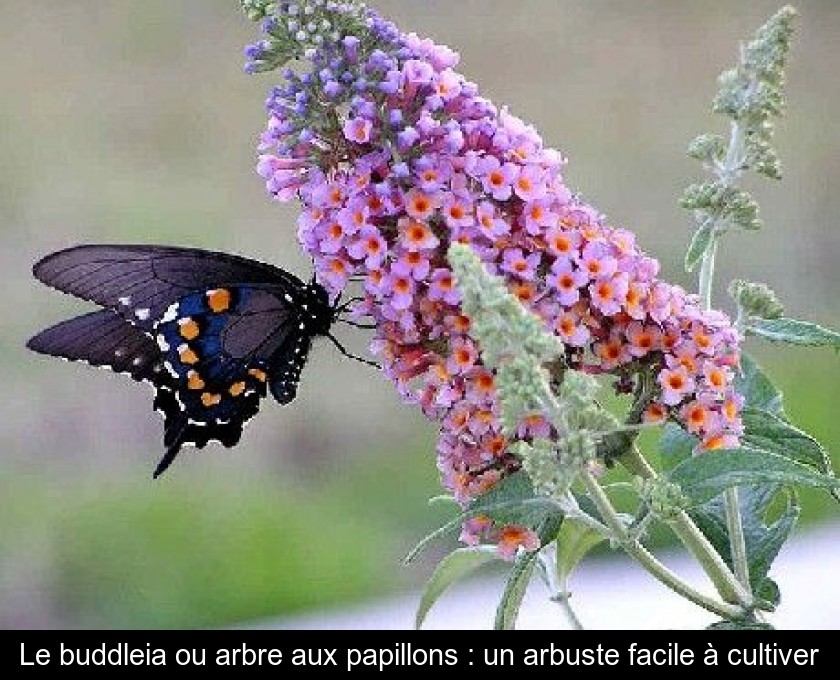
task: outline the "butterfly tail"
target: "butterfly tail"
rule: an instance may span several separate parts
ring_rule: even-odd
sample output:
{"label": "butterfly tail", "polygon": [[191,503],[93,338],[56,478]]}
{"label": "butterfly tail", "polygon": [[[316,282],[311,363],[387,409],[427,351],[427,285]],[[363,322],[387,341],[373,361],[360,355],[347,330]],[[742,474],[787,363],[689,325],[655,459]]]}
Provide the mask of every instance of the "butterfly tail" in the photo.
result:
{"label": "butterfly tail", "polygon": [[180,442],[168,448],[156,467],[153,473],[153,479],[157,479],[172,463],[181,449],[181,444]]}

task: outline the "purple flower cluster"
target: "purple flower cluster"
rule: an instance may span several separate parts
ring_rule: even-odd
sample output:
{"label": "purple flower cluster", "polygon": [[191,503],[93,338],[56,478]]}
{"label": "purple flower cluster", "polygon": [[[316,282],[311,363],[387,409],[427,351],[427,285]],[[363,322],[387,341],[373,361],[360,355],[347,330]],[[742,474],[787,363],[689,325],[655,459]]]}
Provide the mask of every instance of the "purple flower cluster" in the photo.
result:
{"label": "purple flower cluster", "polygon": [[[631,231],[609,226],[596,210],[571,193],[562,179],[563,160],[557,151],[545,147],[534,129],[479,95],[477,87],[456,71],[457,53],[412,34],[401,34],[392,24],[368,12],[366,40],[350,35],[310,51],[312,71],[302,74],[287,71],[284,85],[274,90],[268,101],[270,120],[261,140],[258,170],[271,194],[280,200],[301,199],[298,238],[316,264],[318,280],[336,295],[353,279],[361,279],[365,297],[354,312],[374,318],[377,328],[372,348],[402,395],[440,425],[438,464],[444,485],[462,504],[480,495],[520,465],[501,431],[494,373],[484,366],[445,256],[449,242],[469,243],[491,271],[504,277],[513,293],[564,340],[568,365],[596,374],[614,374],[625,387],[647,371],[657,383],[644,419],[655,422],[671,418],[699,437],[698,450],[738,445],[742,399],[733,389],[739,337],[723,313],[702,311],[696,297],[657,278],[659,264],[640,250]],[[504,555],[535,547],[533,533],[479,519],[466,523],[464,541],[495,541]],[[550,425],[539,415],[523,421],[516,436],[523,439],[552,435]]]}

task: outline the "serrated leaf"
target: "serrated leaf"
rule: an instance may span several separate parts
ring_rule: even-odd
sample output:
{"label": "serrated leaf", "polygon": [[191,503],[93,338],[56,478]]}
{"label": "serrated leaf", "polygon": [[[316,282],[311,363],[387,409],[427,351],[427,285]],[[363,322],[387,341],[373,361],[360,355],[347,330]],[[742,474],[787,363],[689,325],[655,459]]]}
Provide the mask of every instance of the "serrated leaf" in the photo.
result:
{"label": "serrated leaf", "polygon": [[741,414],[745,430],[742,440],[744,445],[778,454],[810,466],[823,473],[833,475],[830,456],[817,440],[801,430],[770,412],[754,408],[745,408]]}
{"label": "serrated leaf", "polygon": [[736,375],[734,386],[736,391],[745,397],[745,405],[767,411],[786,420],[784,411],[782,394],[765,374],[752,357],[746,353],[742,353],[740,361],[740,370]]}
{"label": "serrated leaf", "polygon": [[814,323],[785,318],[770,319],[750,318],[746,326],[746,332],[772,342],[778,342],[806,346],[825,346],[840,350],[840,333],[823,327]]}
{"label": "serrated leaf", "polygon": [[497,607],[494,628],[498,630],[512,630],[515,626],[521,605],[536,564],[539,552],[522,552],[516,558],[507,579],[504,591]]}
{"label": "serrated leaf", "polygon": [[[774,521],[768,524],[767,513],[780,491],[780,486],[775,483],[740,487],[738,491],[738,498],[751,584],[753,592],[760,598],[776,605],[779,599],[778,589],[767,576],[771,566],[799,517],[799,507],[793,494],[786,494],[786,503],[784,509]],[[690,511],[691,517],[731,568],[732,564],[724,501],[720,498],[716,498]]]}
{"label": "serrated leaf", "polygon": [[556,546],[556,556],[558,576],[561,584],[565,584],[572,573],[584,557],[596,546],[605,540],[604,536],[581,522],[567,518],[557,535]]}
{"label": "serrated leaf", "polygon": [[420,629],[429,611],[445,590],[457,581],[488,563],[500,559],[495,546],[472,546],[457,549],[450,553],[441,560],[427,583],[421,596],[415,618],[415,628]]}
{"label": "serrated leaf", "polygon": [[665,474],[667,478],[680,486],[692,507],[710,500],[728,488],[752,484],[772,483],[798,485],[835,490],[840,489],[840,480],[813,470],[786,457],[770,452],[747,447],[735,449],[707,451],[681,463]]}
{"label": "serrated leaf", "polygon": [[692,238],[685,257],[685,268],[687,272],[692,272],[712,245],[714,238],[714,229],[712,224],[703,224],[695,233]]}
{"label": "serrated leaf", "polygon": [[681,462],[691,457],[695,448],[699,443],[699,439],[674,423],[668,421],[663,428],[659,443],[659,450],[664,469],[672,468]]}

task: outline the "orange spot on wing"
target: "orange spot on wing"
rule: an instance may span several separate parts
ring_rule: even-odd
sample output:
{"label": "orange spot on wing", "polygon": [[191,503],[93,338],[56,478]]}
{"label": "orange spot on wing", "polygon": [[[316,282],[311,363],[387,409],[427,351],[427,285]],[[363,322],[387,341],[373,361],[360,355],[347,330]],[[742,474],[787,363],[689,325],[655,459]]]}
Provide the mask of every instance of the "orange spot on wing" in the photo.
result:
{"label": "orange spot on wing", "polygon": [[214,313],[219,313],[225,311],[230,307],[231,299],[231,294],[229,290],[225,289],[215,289],[206,292],[208,305]]}
{"label": "orange spot on wing", "polygon": [[267,374],[260,369],[254,368],[248,370],[248,373],[259,381],[261,382],[265,382],[267,378]]}
{"label": "orange spot on wing", "polygon": [[201,396],[201,400],[202,404],[206,407],[210,407],[219,404],[222,398],[220,394],[216,394],[207,392],[203,392]]}
{"label": "orange spot on wing", "polygon": [[228,391],[231,395],[235,397],[239,396],[243,393],[246,388],[246,383],[243,381],[238,381],[230,386]]}
{"label": "orange spot on wing", "polygon": [[190,365],[198,363],[199,359],[197,353],[190,348],[184,345],[179,351],[179,356],[182,363]]}
{"label": "orange spot on wing", "polygon": [[200,333],[200,329],[198,323],[188,317],[178,320],[179,328],[179,333],[184,339],[189,340],[195,339]]}
{"label": "orange spot on wing", "polygon": [[193,390],[199,390],[204,389],[205,383],[198,373],[192,370],[188,372],[187,379],[187,385],[188,389]]}

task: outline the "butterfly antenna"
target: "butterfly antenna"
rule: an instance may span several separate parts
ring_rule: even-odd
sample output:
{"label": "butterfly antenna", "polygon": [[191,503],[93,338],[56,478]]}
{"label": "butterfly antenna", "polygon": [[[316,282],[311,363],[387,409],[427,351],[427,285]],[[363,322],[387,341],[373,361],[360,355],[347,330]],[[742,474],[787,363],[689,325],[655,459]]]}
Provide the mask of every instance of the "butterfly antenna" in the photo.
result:
{"label": "butterfly antenna", "polygon": [[353,354],[347,351],[341,343],[331,334],[327,334],[327,336],[332,343],[337,347],[341,354],[349,358],[381,370],[381,365],[375,362]]}

